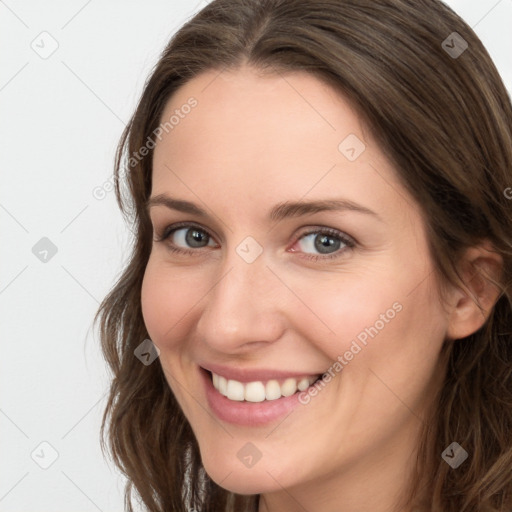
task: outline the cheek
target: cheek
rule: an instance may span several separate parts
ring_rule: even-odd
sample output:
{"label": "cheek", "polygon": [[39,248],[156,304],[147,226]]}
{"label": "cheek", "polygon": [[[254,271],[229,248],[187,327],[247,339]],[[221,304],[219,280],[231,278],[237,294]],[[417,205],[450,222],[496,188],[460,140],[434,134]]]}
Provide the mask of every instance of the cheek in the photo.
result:
{"label": "cheek", "polygon": [[321,281],[317,278],[308,283],[297,284],[294,289],[298,290],[297,294],[302,297],[307,297],[307,304],[310,311],[302,314],[294,320],[307,332],[307,338],[322,343],[323,351],[333,360],[353,347],[353,342],[357,342],[363,348],[372,338],[376,332],[390,331],[390,326],[398,320],[403,310],[399,294],[383,286],[375,286],[375,277],[358,275],[335,275]]}
{"label": "cheek", "polygon": [[309,283],[296,284],[298,295],[306,297],[310,312],[299,321],[308,339],[313,340],[332,361],[344,355],[348,365],[388,364],[391,357],[394,367],[402,365],[406,368],[409,363],[435,359],[442,343],[445,323],[430,280],[423,281],[420,286],[415,287],[419,280],[414,272],[397,271],[390,284],[388,268],[388,279],[378,275],[345,275]]}
{"label": "cheek", "polygon": [[185,322],[181,322],[191,311],[200,298],[205,292],[201,294],[201,290],[196,285],[191,286],[190,281],[181,273],[167,267],[163,263],[150,258],[143,279],[141,291],[141,303],[142,313],[146,327],[151,339],[160,349],[167,348],[175,348],[174,344],[180,339],[179,333]]}

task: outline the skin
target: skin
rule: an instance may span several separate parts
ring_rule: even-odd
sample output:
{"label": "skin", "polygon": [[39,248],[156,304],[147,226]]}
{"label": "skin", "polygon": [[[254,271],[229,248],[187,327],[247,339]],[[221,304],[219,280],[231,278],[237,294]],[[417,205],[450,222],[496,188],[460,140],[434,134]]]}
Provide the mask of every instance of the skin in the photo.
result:
{"label": "skin", "polygon": [[[152,197],[162,193],[195,203],[208,211],[207,219],[157,205],[149,209],[156,236],[173,223],[188,221],[212,234],[199,249],[184,243],[185,228],[180,227],[166,241],[154,242],[144,278],[141,297],[144,320],[151,338],[160,351],[160,361],[168,382],[197,437],[205,470],[218,485],[240,494],[261,494],[260,511],[391,511],[411,472],[419,429],[427,418],[428,405],[442,381],[445,367],[438,355],[444,340],[465,337],[482,326],[486,318],[463,290],[451,289],[443,309],[428,252],[423,219],[419,207],[400,184],[395,170],[361,126],[359,117],[342,96],[317,79],[304,73],[264,76],[247,66],[228,72],[209,71],[188,82],[169,100],[162,119],[167,119],[193,95],[199,104],[158,142],[154,151]],[[397,302],[403,307],[308,404],[299,406],[283,420],[259,427],[238,426],[220,421],[210,410],[198,373],[198,362],[206,361],[244,368],[270,368],[316,374],[328,369],[366,327],[372,326]],[[266,216],[271,207],[282,201],[345,198],[374,210],[380,218],[352,211],[324,211],[271,223]],[[357,241],[354,249],[341,244],[336,258],[326,259],[314,246],[315,235],[303,236],[308,228],[333,228]],[[337,146],[351,133],[365,143],[367,149],[354,161],[349,161]],[[262,246],[263,253],[250,265],[237,254],[236,247],[249,235]],[[251,469],[241,463],[236,453],[250,440],[263,455]],[[485,262],[490,269],[494,257],[483,247],[468,252],[468,261]],[[474,287],[486,308],[490,309],[497,294],[481,284]],[[194,254],[175,254],[168,248],[174,243]],[[307,260],[307,255],[320,255],[319,261]]]}

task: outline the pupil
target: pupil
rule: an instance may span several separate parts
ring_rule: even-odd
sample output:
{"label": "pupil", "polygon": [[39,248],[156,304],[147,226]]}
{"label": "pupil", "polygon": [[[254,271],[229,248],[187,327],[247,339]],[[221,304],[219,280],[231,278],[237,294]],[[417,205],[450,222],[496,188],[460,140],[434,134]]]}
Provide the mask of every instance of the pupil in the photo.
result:
{"label": "pupil", "polygon": [[341,242],[340,240],[336,240],[331,236],[323,234],[325,235],[319,235],[316,239],[315,243],[315,247],[319,252],[324,253],[330,252],[325,250],[330,248],[339,249]]}
{"label": "pupil", "polygon": [[200,247],[202,242],[207,239],[207,235],[197,230],[189,230],[187,234],[187,243],[192,246],[195,247]]}

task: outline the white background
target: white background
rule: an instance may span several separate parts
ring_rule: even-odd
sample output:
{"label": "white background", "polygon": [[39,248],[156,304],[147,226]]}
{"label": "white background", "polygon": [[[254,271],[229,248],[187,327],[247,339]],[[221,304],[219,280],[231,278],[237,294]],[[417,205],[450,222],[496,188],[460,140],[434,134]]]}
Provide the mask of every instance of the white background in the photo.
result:
{"label": "white background", "polygon": [[[0,170],[0,342],[0,512],[122,511],[124,481],[116,469],[103,459],[99,444],[99,430],[109,379],[91,319],[120,271],[129,251],[129,230],[118,211],[113,192],[107,192],[102,200],[93,197],[93,190],[111,180],[114,151],[123,128],[133,112],[145,80],[169,37],[206,1],[154,0],[149,2],[82,0],[41,2],[14,0],[0,0]],[[512,91],[512,0],[452,0],[447,2],[474,28],[492,56],[508,88]],[[45,236],[57,247],[57,253],[44,264],[32,252],[33,246]],[[51,44],[58,44],[57,50],[44,60],[30,45],[51,49]],[[51,462],[53,449],[59,456],[48,469],[42,469],[31,456],[42,464]]]}

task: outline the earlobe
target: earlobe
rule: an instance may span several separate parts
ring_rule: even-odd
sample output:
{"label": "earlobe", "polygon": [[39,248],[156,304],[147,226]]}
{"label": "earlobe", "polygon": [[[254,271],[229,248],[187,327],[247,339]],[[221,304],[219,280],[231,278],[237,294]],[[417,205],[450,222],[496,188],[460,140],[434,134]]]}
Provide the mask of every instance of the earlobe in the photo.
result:
{"label": "earlobe", "polygon": [[493,308],[500,296],[501,290],[497,284],[501,281],[503,262],[501,255],[495,250],[490,242],[487,240],[477,246],[469,248],[464,255],[459,266],[459,271],[465,286],[454,291],[453,300],[453,306],[446,335],[448,339],[454,340],[464,338],[472,334],[481,328],[488,319]]}

